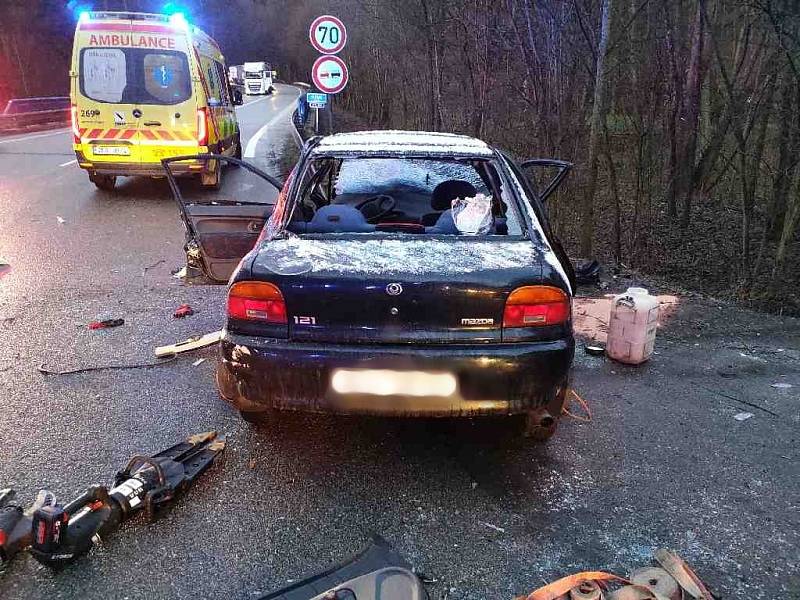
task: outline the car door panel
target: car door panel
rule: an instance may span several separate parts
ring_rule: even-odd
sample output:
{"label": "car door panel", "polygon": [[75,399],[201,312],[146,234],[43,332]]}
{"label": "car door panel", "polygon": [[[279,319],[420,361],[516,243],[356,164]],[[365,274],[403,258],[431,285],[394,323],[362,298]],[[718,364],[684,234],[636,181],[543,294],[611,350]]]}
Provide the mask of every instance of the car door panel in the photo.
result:
{"label": "car door panel", "polygon": [[[211,154],[170,158],[163,161],[169,183],[186,230],[187,267],[199,269],[210,279],[217,283],[225,283],[236,268],[241,260],[255,245],[267,220],[271,215],[282,183],[253,166],[234,158]],[[175,165],[188,160],[219,160],[228,170],[221,190],[209,190],[204,188],[195,180],[179,180]],[[243,167],[231,170],[231,166]]]}

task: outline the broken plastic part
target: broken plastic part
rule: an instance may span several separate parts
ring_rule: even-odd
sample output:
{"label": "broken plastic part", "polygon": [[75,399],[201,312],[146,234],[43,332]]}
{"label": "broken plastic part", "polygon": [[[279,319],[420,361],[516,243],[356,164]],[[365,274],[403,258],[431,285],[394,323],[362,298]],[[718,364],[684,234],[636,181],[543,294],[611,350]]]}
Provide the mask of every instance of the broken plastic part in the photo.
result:
{"label": "broken plastic part", "polygon": [[92,330],[112,328],[124,325],[124,319],[108,319],[106,320],[98,321],[94,321],[89,323],[88,328]]}
{"label": "broken plastic part", "polygon": [[194,310],[190,305],[186,304],[181,304],[175,311],[173,315],[174,318],[183,318],[187,316],[190,316],[194,314]]}
{"label": "broken plastic part", "polygon": [[599,280],[600,272],[601,268],[600,263],[596,260],[589,261],[582,261],[576,264],[574,268],[577,284],[596,284]]}
{"label": "broken plastic part", "polygon": [[203,271],[202,254],[199,245],[195,239],[191,239],[185,244],[186,264],[185,277],[195,277],[201,275]]}

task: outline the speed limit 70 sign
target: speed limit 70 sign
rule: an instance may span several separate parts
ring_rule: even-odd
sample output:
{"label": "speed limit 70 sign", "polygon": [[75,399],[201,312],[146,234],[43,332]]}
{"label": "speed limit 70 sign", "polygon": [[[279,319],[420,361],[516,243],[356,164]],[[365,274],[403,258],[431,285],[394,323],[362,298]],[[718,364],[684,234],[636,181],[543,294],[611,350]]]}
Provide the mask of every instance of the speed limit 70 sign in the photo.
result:
{"label": "speed limit 70 sign", "polygon": [[309,38],[312,45],[322,54],[336,54],[344,48],[347,38],[346,28],[339,18],[329,15],[324,15],[315,19],[312,23],[309,32]]}

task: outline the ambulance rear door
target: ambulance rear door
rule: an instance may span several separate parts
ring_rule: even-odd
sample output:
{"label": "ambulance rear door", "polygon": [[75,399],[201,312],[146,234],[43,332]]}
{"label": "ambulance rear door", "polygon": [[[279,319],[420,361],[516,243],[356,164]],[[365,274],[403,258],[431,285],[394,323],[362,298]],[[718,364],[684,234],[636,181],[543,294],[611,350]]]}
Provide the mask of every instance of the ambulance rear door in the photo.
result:
{"label": "ambulance rear door", "polygon": [[131,20],[115,19],[111,20],[90,20],[80,22],[76,31],[76,41],[75,45],[77,73],[77,81],[74,98],[78,130],[85,158],[92,163],[112,163],[138,166],[141,161],[138,131],[140,124],[137,96],[133,84],[136,78],[136,67],[134,57],[129,53],[132,25]]}
{"label": "ambulance rear door", "polygon": [[147,48],[139,48],[137,60],[141,70],[140,82],[141,88],[137,98],[140,122],[141,155],[143,163],[157,163],[160,168],[160,159],[197,152],[198,143],[198,92],[200,85],[193,67],[192,50],[187,33],[176,26],[163,25],[155,26],[148,24],[144,32],[137,33],[137,25],[134,21],[133,33],[149,40]]}

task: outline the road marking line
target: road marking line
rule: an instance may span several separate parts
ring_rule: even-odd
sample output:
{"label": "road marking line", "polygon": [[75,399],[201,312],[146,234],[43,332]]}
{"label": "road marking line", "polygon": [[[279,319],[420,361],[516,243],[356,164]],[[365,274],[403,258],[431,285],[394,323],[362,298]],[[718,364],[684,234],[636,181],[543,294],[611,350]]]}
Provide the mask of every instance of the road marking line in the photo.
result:
{"label": "road marking line", "polygon": [[4,144],[16,142],[22,142],[38,138],[54,136],[55,135],[61,135],[70,131],[69,127],[55,131],[47,133],[28,136],[23,137],[19,138],[7,139],[0,139],[0,144]]}
{"label": "road marking line", "polygon": [[77,163],[77,159],[73,159],[73,160],[60,164],[59,167],[64,167],[73,164]]}
{"label": "road marking line", "polygon": [[263,97],[243,104],[238,107],[240,109],[251,106],[255,104],[257,104],[268,99],[268,97]]}
{"label": "road marking line", "polygon": [[250,139],[247,144],[244,155],[245,158],[254,158],[255,156],[256,147],[260,139],[266,132],[269,128],[292,111],[294,110],[295,106],[296,97],[274,117],[257,131]]}

